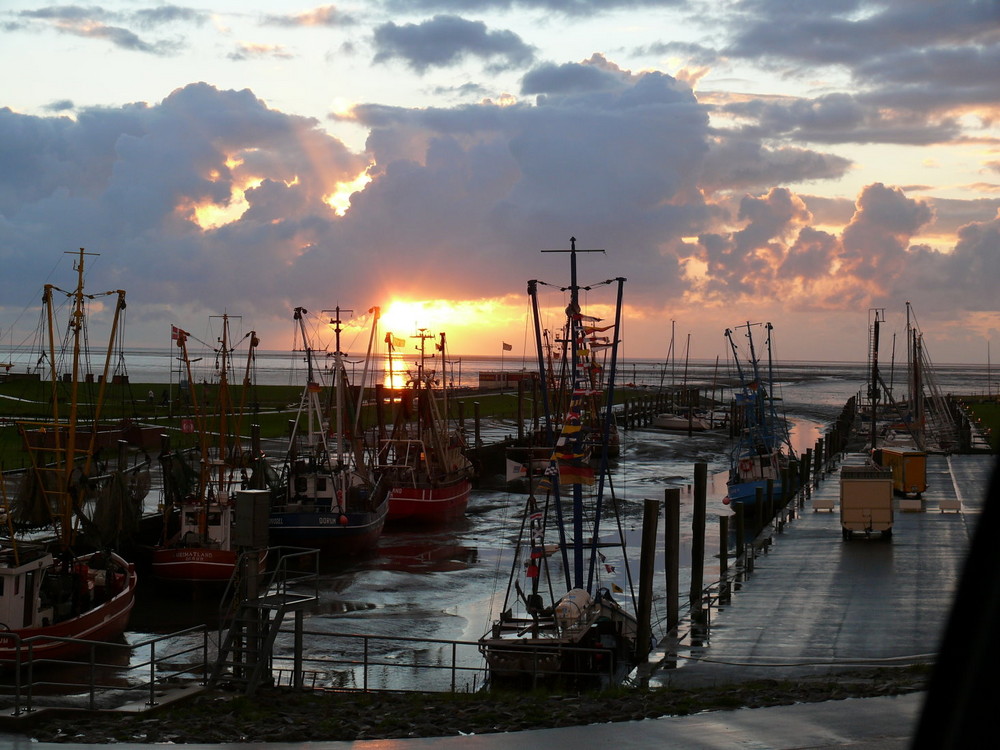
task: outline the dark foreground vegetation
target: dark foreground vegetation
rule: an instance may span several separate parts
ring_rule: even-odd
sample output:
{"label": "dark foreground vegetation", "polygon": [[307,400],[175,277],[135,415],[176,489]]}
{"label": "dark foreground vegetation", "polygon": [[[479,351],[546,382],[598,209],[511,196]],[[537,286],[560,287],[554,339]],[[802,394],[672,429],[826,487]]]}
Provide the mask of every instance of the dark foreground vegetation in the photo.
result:
{"label": "dark foreground vegetation", "polygon": [[28,726],[17,729],[37,741],[102,744],[119,742],[184,743],[319,741],[455,736],[639,720],[712,711],[903,694],[925,689],[930,667],[920,667],[868,670],[794,680],[764,680],[706,688],[624,688],[592,694],[523,692],[468,694],[377,694],[301,691],[284,688],[263,689],[253,697],[210,689],[184,700],[143,714],[42,712]]}

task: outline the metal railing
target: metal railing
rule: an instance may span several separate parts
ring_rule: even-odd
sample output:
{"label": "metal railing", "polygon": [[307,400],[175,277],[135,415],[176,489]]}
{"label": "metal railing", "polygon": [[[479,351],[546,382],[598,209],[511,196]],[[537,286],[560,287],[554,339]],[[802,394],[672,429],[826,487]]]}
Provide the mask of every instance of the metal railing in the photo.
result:
{"label": "metal railing", "polygon": [[296,684],[293,663],[301,664],[301,684],[325,690],[416,692],[475,692],[483,685],[484,667],[478,642],[388,635],[330,632],[306,630],[301,634],[308,642],[312,655],[302,654],[296,663],[296,654],[279,650],[295,633],[289,629],[281,629],[273,658],[273,675],[277,685]]}
{"label": "metal railing", "polygon": [[[156,706],[158,693],[184,682],[205,684],[208,676],[209,629],[202,625],[130,644],[122,644],[47,636],[22,639],[15,633],[0,633],[0,643],[14,650],[13,659],[0,664],[0,709],[15,717],[40,708],[57,707],[85,708],[90,710],[144,700],[146,706]],[[75,644],[83,655],[74,659],[36,656],[34,650],[37,641]]]}

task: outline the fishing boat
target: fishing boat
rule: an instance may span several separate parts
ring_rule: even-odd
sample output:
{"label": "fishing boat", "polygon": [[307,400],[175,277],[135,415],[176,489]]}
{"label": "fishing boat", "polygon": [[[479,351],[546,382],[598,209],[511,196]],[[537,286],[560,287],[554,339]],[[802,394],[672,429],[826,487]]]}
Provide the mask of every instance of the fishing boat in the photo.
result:
{"label": "fishing boat", "polygon": [[[617,285],[615,321],[610,327],[610,367],[599,376],[594,370],[588,331],[594,319],[582,312],[577,277],[577,253],[602,251],[577,250],[575,237],[568,252],[570,256],[571,280],[568,289],[567,326],[572,377],[564,394],[550,394],[546,378],[541,394],[550,449],[545,480],[525,501],[505,598],[491,629],[478,640],[487,664],[491,682],[555,680],[578,681],[619,680],[646,652],[638,640],[638,619],[614,597],[626,591],[616,580],[631,581],[623,537],[605,542],[600,523],[618,507],[613,492],[607,497],[612,412],[607,406],[613,403],[624,278],[615,278],[600,285]],[[540,372],[545,370],[538,299],[538,280],[529,281]],[[549,408],[553,402],[562,403],[562,416],[554,419]]]}
{"label": "fishing boat", "polygon": [[[113,474],[102,474],[96,457],[98,428],[125,302],[124,290],[84,294],[84,268],[87,252],[80,248],[75,264],[76,286],[70,292],[47,283],[42,300],[49,340],[52,417],[45,421],[21,421],[17,423],[30,463],[17,497],[8,502],[6,489],[0,498],[6,534],[0,545],[0,662],[11,663],[70,657],[91,647],[75,639],[110,640],[122,635],[134,604],[137,579],[134,565],[109,548],[122,532],[94,521],[109,512],[101,507],[101,502],[133,499],[116,494]],[[96,384],[88,378],[86,384],[97,388],[95,400],[83,399],[85,379],[81,375],[87,355],[87,301],[107,296],[116,297],[103,373]],[[56,356],[56,295],[64,295],[69,301],[67,362]],[[140,510],[134,506],[121,512],[136,522]],[[35,531],[26,542],[22,532]]]}
{"label": "fishing boat", "polygon": [[743,352],[735,341],[732,329],[726,329],[725,335],[730,344],[740,384],[734,396],[737,418],[736,424],[741,426],[731,453],[731,462],[726,503],[754,503],[758,489],[766,493],[770,482],[775,498],[781,495],[789,461],[795,458],[786,421],[778,415],[775,404],[776,398],[773,393],[774,377],[771,334],[773,327],[770,323],[762,324],[766,334],[764,344],[767,360],[763,365],[753,338],[754,330],[761,325],[748,322],[739,329],[745,329],[746,348]]}
{"label": "fishing boat", "polygon": [[[379,471],[384,481],[390,482],[388,522],[398,525],[431,525],[450,521],[464,516],[468,504],[474,471],[472,463],[465,454],[465,441],[460,429],[449,429],[447,391],[442,387],[440,401],[435,388],[435,372],[426,366],[425,344],[430,335],[421,330],[415,338],[420,339],[420,357],[415,374],[398,403],[393,427],[389,436],[380,442]],[[393,372],[393,356],[397,344],[404,343],[390,332],[385,339],[389,347],[389,373]],[[441,332],[436,348],[445,362],[446,334]]]}
{"label": "fishing boat", "polygon": [[[349,381],[341,345],[341,313],[350,312],[337,307],[330,322],[335,334],[335,350],[331,353],[333,386],[328,389],[323,381],[324,372],[316,364],[316,351],[306,326],[307,309],[298,306],[294,312],[297,335],[301,334],[307,369],[307,380],[293,425],[276,496],[269,517],[269,529],[271,540],[281,544],[318,548],[330,556],[343,557],[352,556],[374,548],[383,529],[388,511],[388,484],[374,471],[364,443],[360,421],[364,392],[363,384],[356,393]],[[372,308],[372,328],[362,381],[366,380],[377,328],[378,308]]]}
{"label": "fishing boat", "polygon": [[[237,490],[247,487],[249,455],[242,445],[241,427],[247,399],[252,386],[251,376],[258,339],[253,330],[234,343],[230,334],[230,316],[224,313],[221,317],[221,334],[215,349],[217,380],[212,383],[215,404],[211,413],[203,402],[205,398],[193,376],[187,341],[192,334],[175,326],[171,326],[171,338],[180,351],[180,358],[186,377],[183,400],[189,403],[191,416],[183,420],[184,427],[197,441],[194,451],[164,449],[160,456],[163,480],[164,506],[161,543],[152,550],[152,574],[158,581],[182,584],[226,583],[236,569],[238,552],[232,538]],[[234,403],[230,389],[230,374],[234,352],[244,341],[247,345],[246,363],[239,403]],[[262,565],[267,552],[260,552]]]}

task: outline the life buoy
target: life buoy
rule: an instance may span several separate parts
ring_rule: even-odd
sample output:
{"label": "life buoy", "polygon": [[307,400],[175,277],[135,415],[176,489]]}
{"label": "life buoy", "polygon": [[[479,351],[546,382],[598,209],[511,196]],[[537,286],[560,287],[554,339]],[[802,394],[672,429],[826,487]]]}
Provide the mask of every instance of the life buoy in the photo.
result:
{"label": "life buoy", "polygon": [[752,471],[752,460],[747,458],[739,459],[739,470],[744,473]]}

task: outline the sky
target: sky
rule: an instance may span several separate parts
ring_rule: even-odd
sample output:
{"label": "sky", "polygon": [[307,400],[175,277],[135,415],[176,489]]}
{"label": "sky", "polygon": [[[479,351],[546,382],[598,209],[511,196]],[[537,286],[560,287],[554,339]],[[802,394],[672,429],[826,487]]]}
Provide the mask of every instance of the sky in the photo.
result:
{"label": "sky", "polygon": [[665,358],[671,350],[707,360],[726,353],[725,329],[751,322],[772,322],[776,355],[784,359],[866,361],[872,310],[884,311],[883,341],[903,330],[908,300],[932,361],[982,363],[999,358],[1000,286],[1000,2],[989,0],[371,0],[321,5],[284,0],[208,0],[194,4],[110,0],[78,5],[2,0],[0,21],[0,345],[20,346],[35,333],[43,284],[71,288],[73,250],[87,248],[88,289],[127,290],[127,341],[134,346],[166,346],[171,324],[198,332],[213,315],[237,315],[272,351],[293,347],[292,309],[305,306],[322,337],[324,309],[344,308],[345,348],[363,351],[374,305],[382,311],[381,329],[400,335],[446,331],[453,354],[523,356],[531,349],[526,281],[541,280],[544,323],[555,326],[564,305],[570,263],[552,249],[602,249],[579,256],[579,279],[588,313],[607,319],[613,312],[610,279],[625,278],[621,352],[628,357]]}

